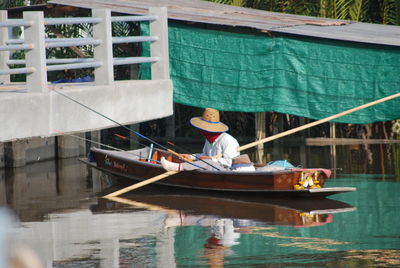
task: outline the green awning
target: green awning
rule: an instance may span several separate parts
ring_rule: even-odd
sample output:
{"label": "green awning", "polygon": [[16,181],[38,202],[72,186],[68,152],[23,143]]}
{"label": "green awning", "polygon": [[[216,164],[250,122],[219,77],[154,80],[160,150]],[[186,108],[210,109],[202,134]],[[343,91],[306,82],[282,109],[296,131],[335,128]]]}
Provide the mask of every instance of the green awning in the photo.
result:
{"label": "green awning", "polygon": [[[318,39],[294,37],[271,37],[267,35],[245,34],[191,27],[176,23],[169,23],[169,49],[171,78],[174,86],[174,101],[181,104],[199,107],[211,107],[225,111],[256,112],[268,112],[272,111],[316,119],[321,119],[378,99],[400,92],[400,48]],[[391,120],[400,118],[400,99],[398,98],[334,120],[335,122],[350,123],[368,123]],[[141,70],[142,78],[149,78],[149,68],[143,65]],[[144,24],[143,31],[148,33],[148,28]],[[143,53],[148,55],[148,48],[144,48]]]}

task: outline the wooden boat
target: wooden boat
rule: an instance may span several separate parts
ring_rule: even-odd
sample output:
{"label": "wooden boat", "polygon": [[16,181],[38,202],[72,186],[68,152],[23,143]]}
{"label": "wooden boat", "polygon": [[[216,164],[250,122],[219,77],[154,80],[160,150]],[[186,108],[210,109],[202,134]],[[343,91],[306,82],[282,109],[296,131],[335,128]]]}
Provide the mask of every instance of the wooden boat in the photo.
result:
{"label": "wooden boat", "polygon": [[[90,208],[93,213],[105,213],[124,212],[140,210],[163,211],[169,214],[178,214],[181,218],[184,216],[183,224],[190,224],[190,222],[197,224],[204,222],[204,218],[213,219],[224,218],[255,221],[266,224],[273,225],[281,225],[297,227],[309,227],[329,223],[333,220],[333,214],[349,212],[356,210],[356,208],[344,202],[323,198],[316,201],[308,199],[270,198],[258,195],[242,195],[235,193],[220,192],[216,193],[204,192],[188,189],[184,190],[168,189],[153,186],[149,186],[124,195],[124,198],[118,198],[116,202],[103,198],[98,199],[98,203]],[[192,220],[197,218],[202,220]]]}
{"label": "wooden boat", "polygon": [[[339,193],[355,191],[355,187],[334,187],[324,188],[325,181],[329,178],[329,172],[325,172],[321,169],[308,169],[297,168],[275,171],[238,172],[232,171],[200,170],[182,171],[157,182],[157,184],[176,187],[203,190],[221,191],[230,192],[246,192],[270,194],[281,194],[295,196],[326,196]],[[150,152],[150,148],[128,151],[117,151],[92,148],[87,159],[81,159],[87,164],[100,170],[110,174],[138,181],[142,181],[166,172],[159,163],[161,156],[165,156],[168,160],[176,162],[180,160],[173,159],[169,152],[157,149]]]}

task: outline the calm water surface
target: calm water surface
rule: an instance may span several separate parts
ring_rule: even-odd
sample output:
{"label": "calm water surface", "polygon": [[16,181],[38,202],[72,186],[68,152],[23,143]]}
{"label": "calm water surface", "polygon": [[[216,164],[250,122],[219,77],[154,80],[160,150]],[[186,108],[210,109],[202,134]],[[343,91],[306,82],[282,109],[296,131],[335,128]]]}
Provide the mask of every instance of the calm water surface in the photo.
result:
{"label": "calm water surface", "polygon": [[207,195],[150,186],[124,196],[120,203],[96,197],[114,189],[108,176],[86,166],[75,159],[39,163],[11,170],[0,170],[0,206],[10,208],[19,220],[15,229],[13,239],[30,246],[40,258],[45,267],[400,267],[400,145],[369,145],[337,146],[335,159],[330,157],[330,147],[285,148],[280,154],[284,157],[288,157],[293,164],[305,163],[310,167],[338,168],[327,186],[357,186],[357,192],[335,195],[323,200],[290,200],[252,196]]}

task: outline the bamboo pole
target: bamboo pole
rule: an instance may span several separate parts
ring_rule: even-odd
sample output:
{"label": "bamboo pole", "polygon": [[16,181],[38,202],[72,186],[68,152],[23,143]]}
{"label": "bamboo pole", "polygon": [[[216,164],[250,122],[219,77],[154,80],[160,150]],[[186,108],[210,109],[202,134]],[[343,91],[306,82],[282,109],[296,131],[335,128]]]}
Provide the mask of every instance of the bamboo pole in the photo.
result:
{"label": "bamboo pole", "polygon": [[[240,147],[236,150],[240,151],[256,146],[260,144],[264,143],[286,136],[312,127],[329,121],[351,113],[367,108],[374,105],[400,97],[400,92],[395,94],[391,95],[375,101],[353,108],[332,116],[313,122],[307,124],[275,135],[248,144]],[[114,197],[152,183],[168,177],[177,173],[180,171],[169,171],[154,177],[132,185],[115,192],[109,194],[103,197]],[[216,157],[220,157],[223,155],[217,155]]]}
{"label": "bamboo pole", "polygon": [[112,201],[128,205],[132,206],[136,208],[142,208],[147,210],[158,211],[164,211],[170,213],[178,213],[178,211],[176,210],[166,208],[161,206],[135,201],[120,197],[113,197],[109,196],[111,197],[107,197],[107,199]]}
{"label": "bamboo pole", "polygon": [[315,126],[329,121],[349,114],[366,108],[370,107],[374,105],[400,97],[400,93],[396,93],[396,94],[391,95],[375,101],[356,107],[345,111],[335,115],[330,116],[326,118],[313,122],[307,124],[272,136],[267,138],[256,141],[240,147],[239,146],[238,151],[246,150],[247,149],[253,147],[262,143],[264,143],[283,137]]}
{"label": "bamboo pole", "polygon": [[170,171],[166,172],[151,178],[132,185],[124,188],[120,190],[116,191],[104,196],[104,197],[108,198],[109,197],[115,197],[119,195],[123,194],[130,191],[144,186],[160,180],[175,174],[179,172],[177,171]]}

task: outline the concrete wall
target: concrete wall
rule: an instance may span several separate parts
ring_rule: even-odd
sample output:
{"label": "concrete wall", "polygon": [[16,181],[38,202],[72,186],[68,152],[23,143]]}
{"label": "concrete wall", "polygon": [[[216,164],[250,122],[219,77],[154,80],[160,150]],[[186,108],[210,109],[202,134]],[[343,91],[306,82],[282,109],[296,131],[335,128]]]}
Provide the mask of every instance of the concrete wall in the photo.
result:
{"label": "concrete wall", "polygon": [[[0,139],[0,169],[5,166],[15,167],[38,161],[56,157],[65,158],[81,155],[85,153],[85,142],[66,136],[59,137],[55,139],[50,137],[73,133],[81,133],[124,125],[129,125],[170,116],[173,112],[172,83],[169,76],[168,31],[167,8],[159,8],[150,8],[149,14],[155,17],[150,23],[151,36],[156,36],[157,40],[150,42],[152,68],[152,80],[142,80],[114,81],[114,64],[119,64],[113,58],[113,45],[111,25],[111,11],[107,9],[92,9],[92,16],[102,20],[93,26],[93,38],[102,41],[95,46],[93,59],[97,62],[94,72],[94,82],[88,83],[49,84],[47,80],[47,72],[55,67],[65,69],[65,65],[54,66],[49,67],[46,62],[46,39],[43,12],[24,12],[23,19],[33,24],[24,28],[24,44],[31,47],[25,54],[25,69],[30,70],[26,76],[26,83],[10,83],[10,74],[14,72],[26,72],[17,69],[11,71],[6,62],[9,57],[8,51],[15,48],[7,47],[8,31],[3,26],[0,32],[0,43],[8,49],[0,54],[1,83],[0,108],[0,120],[1,124]],[[125,58],[124,64],[136,64],[135,55]],[[0,11],[0,22],[7,21],[7,11]]]}
{"label": "concrete wall", "polygon": [[[0,169],[4,167],[17,167],[36,162],[57,157],[62,158],[74,157],[86,154],[84,141],[71,137],[61,135],[67,133],[79,133],[118,126],[114,121],[124,125],[134,124],[146,121],[170,116],[173,112],[172,91],[172,85],[171,80],[161,80],[145,81],[132,80],[128,81],[119,81],[110,86],[78,85],[74,86],[61,84],[52,86],[48,93],[3,93],[0,99],[0,120],[3,126],[0,132]],[[56,92],[51,89],[55,89],[82,104],[81,105]],[[75,134],[80,135],[83,139],[85,134]],[[96,112],[82,106],[87,106]],[[56,140],[54,136],[58,136]]]}
{"label": "concrete wall", "polygon": [[133,124],[169,116],[173,114],[172,87],[172,80],[134,81],[117,81],[112,85],[105,86],[83,85],[69,86],[72,84],[64,85],[60,84],[51,86],[49,93],[2,93],[0,100],[0,122],[2,122],[2,131],[0,131],[0,142],[4,142],[24,138],[36,137],[40,136],[45,137],[57,135],[61,133],[81,132],[118,126],[119,125],[51,90],[53,88],[64,94],[123,125]]}

